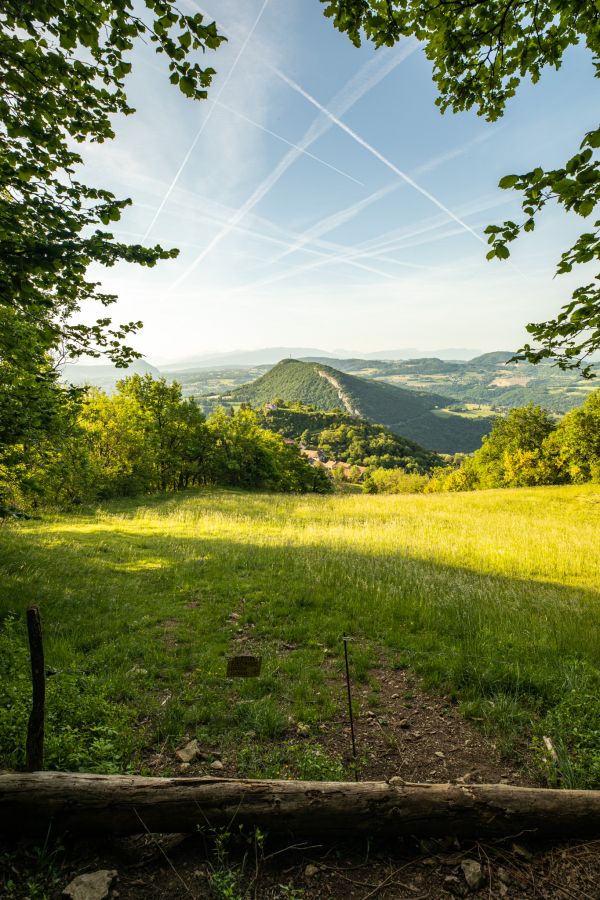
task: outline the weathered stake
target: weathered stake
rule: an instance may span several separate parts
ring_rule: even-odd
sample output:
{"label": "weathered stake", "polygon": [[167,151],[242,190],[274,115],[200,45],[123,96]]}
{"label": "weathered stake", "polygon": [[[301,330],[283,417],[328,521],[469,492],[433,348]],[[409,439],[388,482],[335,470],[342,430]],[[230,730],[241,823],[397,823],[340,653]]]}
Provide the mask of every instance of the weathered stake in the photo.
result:
{"label": "weathered stake", "polygon": [[26,769],[30,772],[43,770],[44,748],[45,689],[45,674],[42,629],[39,609],[36,605],[27,609],[26,616],[31,660],[32,680],[32,708],[28,725],[26,745]]}
{"label": "weathered stake", "polygon": [[351,734],[352,748],[354,767],[355,779],[358,783],[358,775],[354,726],[352,704],[351,688],[348,655],[348,641],[351,639],[345,636],[343,638],[344,647],[346,679],[348,699],[349,715]]}

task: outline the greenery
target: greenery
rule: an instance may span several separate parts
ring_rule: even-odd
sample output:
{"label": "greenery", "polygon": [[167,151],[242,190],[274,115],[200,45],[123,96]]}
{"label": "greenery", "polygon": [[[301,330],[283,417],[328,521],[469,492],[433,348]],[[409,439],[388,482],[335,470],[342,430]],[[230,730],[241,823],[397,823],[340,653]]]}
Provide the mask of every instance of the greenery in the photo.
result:
{"label": "greenery", "polygon": [[[60,673],[60,677],[49,677],[47,683],[47,706],[45,752],[45,765],[50,768],[72,771],[120,772],[126,767],[134,743],[130,735],[133,718],[133,712],[106,698],[104,684],[92,675]],[[22,736],[26,733],[31,707],[31,683],[29,669],[29,655],[17,630],[21,624],[15,614],[8,614],[0,634],[0,744],[3,762],[11,768],[23,768],[25,763],[25,746]]]}
{"label": "greenery", "polygon": [[327,380],[318,374],[319,366],[303,363],[296,360],[284,359],[257,380],[233,391],[230,396],[235,401],[250,403],[254,406],[259,406],[279,400],[288,401],[297,401],[326,410],[343,409],[344,405],[335,387]]}
{"label": "greenery", "polygon": [[372,424],[336,410],[328,412],[304,404],[279,401],[276,407],[269,405],[258,412],[260,424],[281,434],[286,438],[299,440],[306,449],[321,450],[326,458],[362,467],[399,468],[406,471],[423,472],[430,470],[433,466],[442,464],[441,458],[436,454],[425,450],[417,444],[394,434],[384,426]]}
{"label": "greenery", "polygon": [[[475,108],[490,121],[497,120],[525,77],[537,82],[545,66],[560,68],[565,51],[580,43],[592,54],[596,77],[600,76],[600,20],[596,3],[573,0],[554,0],[542,4],[535,0],[485,2],[417,0],[322,0],[336,27],[360,46],[361,32],[378,45],[393,44],[403,36],[413,35],[423,43],[426,55],[433,65],[433,77],[438,90],[437,104],[443,111]],[[538,165],[526,174],[504,176],[499,187],[521,191],[524,217],[520,224],[510,221],[485,229],[492,246],[487,258],[507,259],[510,254],[508,245],[522,233],[533,231],[539,214],[551,202],[587,219],[595,213],[600,197],[600,164],[597,151],[600,146],[600,127],[585,133],[580,146],[563,166],[549,171]],[[561,368],[581,368],[584,375],[594,374],[586,361],[589,354],[600,348],[600,282],[596,279],[579,287],[554,320],[527,325],[538,346],[525,345],[519,355],[535,363],[543,359],[554,359]],[[556,274],[571,272],[576,265],[595,263],[600,259],[600,220],[595,220],[561,256]]]}
{"label": "greenery", "polygon": [[[463,414],[466,407],[471,415],[484,418],[530,402],[541,405],[555,413],[561,414],[578,405],[593,388],[593,382],[583,380],[578,373],[560,370],[547,362],[536,366],[523,362],[509,363],[515,352],[494,351],[467,361],[422,358],[406,360],[331,359],[305,358],[300,362],[317,362],[361,378],[387,382],[407,389],[442,395],[451,412]],[[235,407],[239,402],[223,400],[237,388],[254,381],[271,369],[273,365],[227,367],[179,370],[163,373],[143,361],[135,360],[128,371],[176,379],[181,385],[184,396],[193,397],[204,411],[208,412],[222,404]],[[109,366],[94,366],[71,365],[63,367],[62,376],[66,382],[81,386],[89,384],[111,392],[123,375],[122,370]]]}
{"label": "greenery", "polygon": [[469,361],[451,361],[431,358],[391,361],[355,359],[328,361],[339,370],[379,381],[386,381],[401,387],[445,395],[454,398],[448,408],[454,412],[460,412],[468,404],[475,404],[474,412],[479,416],[506,410],[532,402],[541,405],[557,414],[564,413],[580,403],[592,389],[592,384],[573,372],[564,372],[546,363],[535,366],[523,362],[509,363],[515,353],[502,351],[484,354]]}
{"label": "greenery", "polygon": [[448,412],[444,415],[438,414],[455,401],[447,397],[422,391],[404,389],[397,386],[353,376],[323,364],[286,359],[282,361],[256,381],[236,389],[222,398],[225,402],[248,403],[254,406],[295,402],[310,405],[326,411],[340,410],[354,417],[385,426],[408,441],[416,442],[429,450],[446,453],[469,452],[476,449],[492,424],[489,418],[470,419]]}
{"label": "greenery", "polygon": [[543,724],[544,734],[549,736],[553,741],[558,760],[549,759],[539,736],[536,743],[540,764],[545,775],[550,783],[570,788],[592,788],[600,783],[600,698],[597,692],[597,673],[590,672],[588,689],[569,690],[559,704],[549,713]]}
{"label": "greenery", "polygon": [[600,389],[590,394],[583,405],[570,411],[558,422],[545,410],[533,404],[512,410],[505,418],[497,420],[490,434],[472,457],[464,459],[458,468],[451,471],[440,469],[425,487],[426,491],[446,490],[457,491],[484,488],[532,486],[547,484],[600,482]]}
{"label": "greenery", "polygon": [[263,747],[259,746],[246,747],[240,750],[237,761],[241,773],[247,778],[284,778],[317,781],[339,781],[345,779],[345,770],[341,761],[333,757],[317,744],[311,741],[286,740],[274,746]]}
{"label": "greenery", "polygon": [[117,390],[111,397],[97,389],[78,396],[62,408],[60,433],[35,442],[12,445],[0,459],[0,510],[6,515],[16,508],[31,510],[47,505],[64,507],[110,497],[129,496],[160,490],[180,490],[192,485],[215,484],[265,488],[287,491],[331,491],[332,485],[324,471],[310,466],[295,445],[286,444],[281,436],[259,426],[256,415],[246,408],[230,415],[218,408],[207,420],[193,400],[182,398],[180,385],[147,375],[135,375],[120,382]]}
{"label": "greenery", "polygon": [[[599,696],[600,648],[597,639],[600,575],[598,486],[572,485],[560,487],[426,495],[279,495],[205,489],[145,499],[144,504],[128,499],[106,503],[97,508],[6,525],[0,530],[0,614],[5,632],[1,665],[10,667],[10,679],[2,678],[1,766],[15,763],[15,748],[24,746],[25,719],[10,717],[11,685],[29,680],[24,611],[32,601],[41,605],[48,664],[59,672],[50,679],[48,742],[59,740],[63,723],[78,729],[75,714],[60,707],[74,678],[90,705],[81,732],[106,726],[107,709],[111,709],[112,749],[103,760],[80,761],[80,767],[144,771],[158,755],[161,772],[173,771],[175,746],[195,736],[205,748],[220,750],[226,766],[242,765],[248,774],[331,771],[336,760],[318,753],[321,722],[339,723],[345,701],[341,635],[352,634],[351,661],[354,677],[377,683],[371,666],[408,665],[422,675],[431,690],[460,700],[506,748],[532,728],[563,742],[580,785],[599,787],[596,757],[571,737],[588,733],[591,712],[585,703],[562,706],[568,698]],[[225,680],[226,656],[240,648],[264,656],[260,679]],[[357,715],[366,712],[372,699],[357,695]],[[297,739],[295,722],[309,725],[310,737]],[[292,749],[306,740],[306,753]]]}
{"label": "greenery", "polygon": [[82,306],[95,302],[106,308],[118,299],[86,276],[89,265],[111,267],[122,261],[150,266],[178,252],[117,242],[109,229],[131,200],[118,200],[110,191],[82,183],[78,178],[82,159],[77,147],[85,142],[101,143],[114,137],[112,118],[133,113],[125,91],[125,79],[131,70],[130,53],[138,40],[153,44],[167,62],[171,82],[192,99],[204,98],[214,70],[199,66],[197,51],[215,50],[222,41],[214,24],[205,24],[202,14],[181,14],[170,0],[148,0],[136,7],[128,0],[32,0],[3,2],[0,14],[0,73],[3,89],[0,99],[0,395],[0,449],[62,435],[64,424],[62,406],[73,398],[57,381],[56,358],[106,354],[120,367],[137,355],[124,341],[142,325],[138,321],[116,325],[104,314],[90,325],[77,320]]}
{"label": "greenery", "polygon": [[363,490],[367,493],[385,493],[389,494],[408,493],[418,493],[423,491],[429,482],[427,476],[414,473],[410,474],[399,469],[380,468],[374,467],[368,473],[363,483]]}

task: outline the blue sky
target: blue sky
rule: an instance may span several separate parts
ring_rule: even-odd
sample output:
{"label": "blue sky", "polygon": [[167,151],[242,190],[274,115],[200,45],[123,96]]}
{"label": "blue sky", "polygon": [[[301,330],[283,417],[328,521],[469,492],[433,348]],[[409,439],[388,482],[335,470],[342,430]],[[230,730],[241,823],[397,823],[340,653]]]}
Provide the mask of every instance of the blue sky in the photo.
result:
{"label": "blue sky", "polygon": [[182,8],[214,17],[230,41],[204,59],[218,71],[206,103],[188,101],[168,83],[165,66],[148,45],[137,47],[129,89],[136,115],[116,121],[116,141],[85,149],[86,178],[134,201],[113,233],[122,239],[180,247],[180,257],[148,270],[123,265],[94,275],[121,297],[113,315],[120,321],[142,318],[145,325],[135,344],[151,361],[164,362],[207,352],[269,346],[303,346],[364,351],[402,347],[512,349],[525,340],[524,322],[551,317],[580,280],[553,279],[555,260],[584,222],[549,208],[535,232],[518,241],[509,264],[485,261],[484,226],[519,215],[513,194],[496,188],[502,174],[562,164],[577,148],[584,131],[596,126],[599,92],[588,53],[580,48],[569,53],[560,72],[547,71],[538,85],[524,84],[499,123],[488,124],[474,112],[440,115],[430,65],[415,41],[376,51],[367,43],[359,50],[335,30],[316,0],[184,0]]}

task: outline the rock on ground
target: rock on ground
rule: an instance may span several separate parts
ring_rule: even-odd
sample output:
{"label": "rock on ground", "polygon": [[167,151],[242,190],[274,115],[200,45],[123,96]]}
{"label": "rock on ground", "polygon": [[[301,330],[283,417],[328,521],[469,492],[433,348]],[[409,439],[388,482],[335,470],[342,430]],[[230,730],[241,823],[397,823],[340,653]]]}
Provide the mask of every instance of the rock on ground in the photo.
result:
{"label": "rock on ground", "polygon": [[72,900],[104,900],[108,897],[110,889],[118,873],[114,870],[103,869],[92,873],[81,875],[73,879],[65,888],[63,892],[63,896]]}
{"label": "rock on ground", "polygon": [[473,891],[477,890],[483,885],[484,877],[480,863],[472,859],[464,859],[461,863],[461,868],[468,886]]}

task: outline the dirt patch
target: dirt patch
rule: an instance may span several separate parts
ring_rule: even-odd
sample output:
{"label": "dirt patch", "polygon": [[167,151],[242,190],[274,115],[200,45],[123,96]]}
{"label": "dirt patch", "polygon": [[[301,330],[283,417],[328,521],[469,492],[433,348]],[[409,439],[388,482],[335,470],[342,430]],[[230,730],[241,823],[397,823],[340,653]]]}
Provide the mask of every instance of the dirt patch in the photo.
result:
{"label": "dirt patch", "polygon": [[[502,760],[493,742],[472,724],[465,720],[450,701],[424,691],[413,674],[403,670],[373,669],[370,674],[378,689],[375,694],[372,688],[353,686],[353,697],[360,702],[361,711],[354,723],[360,780],[383,780],[396,775],[413,782],[443,782],[459,780],[483,783],[509,783],[521,785],[540,784],[524,766]],[[325,747],[341,756],[347,763],[351,762],[351,737],[347,711],[343,710],[340,720],[322,725],[320,739]]]}
{"label": "dirt patch", "polygon": [[[383,842],[364,841],[348,843],[288,842],[284,845],[275,836],[258,845],[251,835],[236,838],[225,850],[208,835],[146,835],[141,837],[90,842],[70,841],[65,851],[54,857],[51,879],[41,896],[56,900],[74,875],[109,867],[119,873],[109,897],[124,900],[178,900],[182,897],[275,900],[317,900],[321,898],[369,900],[376,897],[386,900],[436,900],[443,897],[504,898],[511,900],[599,900],[600,841],[573,842],[560,847],[530,843],[525,836],[495,844],[459,842],[455,839]],[[12,877],[18,877],[24,861],[33,848],[24,843],[12,848]],[[31,880],[22,892],[14,891],[3,896],[30,898]],[[469,888],[465,872],[476,872],[480,885]],[[9,849],[0,844],[0,852]]]}

